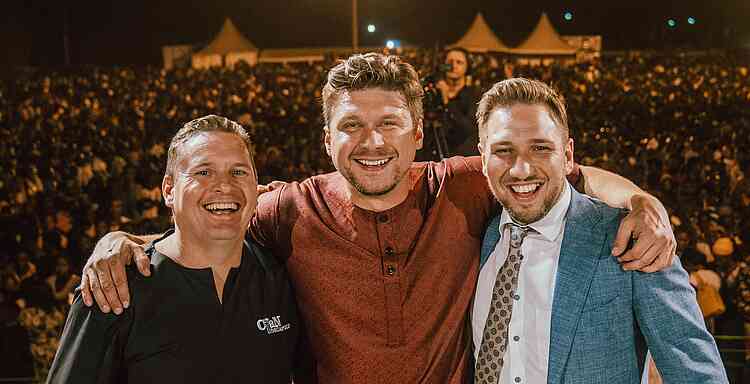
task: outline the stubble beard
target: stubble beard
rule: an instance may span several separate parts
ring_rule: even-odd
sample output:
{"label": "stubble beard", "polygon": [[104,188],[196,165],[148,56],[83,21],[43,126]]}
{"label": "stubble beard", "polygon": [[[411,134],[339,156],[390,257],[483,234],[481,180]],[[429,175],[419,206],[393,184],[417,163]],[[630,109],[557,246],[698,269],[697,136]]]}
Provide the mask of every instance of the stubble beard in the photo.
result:
{"label": "stubble beard", "polygon": [[[395,165],[394,176],[393,180],[384,187],[380,188],[369,187],[359,179],[352,170],[351,167],[347,167],[342,174],[353,187],[361,194],[365,196],[381,196],[393,191],[396,187],[405,176],[405,172],[401,172],[400,166]],[[395,159],[391,161],[397,160]]]}
{"label": "stubble beard", "polygon": [[[503,207],[515,222],[526,225],[533,223],[543,218],[552,208],[557,202],[562,194],[564,184],[564,180],[559,183],[558,190],[544,197],[542,204],[539,210],[525,210],[520,212],[513,209],[513,197],[509,194],[513,192],[507,192],[509,197],[503,197],[499,192],[500,189],[505,187],[501,185],[500,181],[495,187],[491,186],[490,189],[496,200],[500,202]],[[544,186],[549,186],[549,181],[547,181]]]}

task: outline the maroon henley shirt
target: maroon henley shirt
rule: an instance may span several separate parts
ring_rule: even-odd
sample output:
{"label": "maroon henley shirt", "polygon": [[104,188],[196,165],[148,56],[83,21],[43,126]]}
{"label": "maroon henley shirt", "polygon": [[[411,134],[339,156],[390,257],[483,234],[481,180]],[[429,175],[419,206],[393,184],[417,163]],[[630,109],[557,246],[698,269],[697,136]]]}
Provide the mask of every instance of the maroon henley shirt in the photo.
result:
{"label": "maroon henley shirt", "polygon": [[477,279],[481,237],[496,203],[481,172],[481,158],[454,157],[439,163],[413,163],[407,174],[413,185],[406,200],[397,206],[382,212],[367,211],[353,205],[348,195],[348,181],[338,172],[312,177],[300,183],[290,183],[277,190],[261,195],[251,230],[254,237],[286,262],[313,353],[318,383],[384,383],[464,383],[470,370],[470,339],[466,322]]}

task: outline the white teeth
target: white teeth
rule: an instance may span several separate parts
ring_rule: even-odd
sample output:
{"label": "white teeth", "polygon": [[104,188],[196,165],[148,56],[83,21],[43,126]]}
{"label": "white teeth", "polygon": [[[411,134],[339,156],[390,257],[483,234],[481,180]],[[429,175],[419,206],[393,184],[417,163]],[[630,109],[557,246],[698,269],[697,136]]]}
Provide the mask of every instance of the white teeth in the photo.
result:
{"label": "white teeth", "polygon": [[511,187],[514,192],[519,193],[529,193],[534,191],[538,188],[540,184],[526,184],[524,185],[512,185]]}
{"label": "white teeth", "polygon": [[369,166],[380,166],[385,164],[391,159],[371,160],[366,160],[363,159],[359,160],[355,160],[358,162],[364,165]]}
{"label": "white teeth", "polygon": [[211,211],[220,210],[237,210],[239,209],[239,205],[238,203],[230,202],[218,202],[214,203],[210,203],[206,205],[205,206],[206,209]]}

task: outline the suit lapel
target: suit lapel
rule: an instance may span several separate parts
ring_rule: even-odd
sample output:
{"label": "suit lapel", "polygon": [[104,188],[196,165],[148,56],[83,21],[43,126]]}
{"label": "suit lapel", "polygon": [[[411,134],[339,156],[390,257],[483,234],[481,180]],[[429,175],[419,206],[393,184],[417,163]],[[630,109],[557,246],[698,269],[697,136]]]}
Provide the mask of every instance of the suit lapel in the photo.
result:
{"label": "suit lapel", "polygon": [[501,237],[501,234],[499,230],[499,226],[501,219],[501,213],[498,213],[498,215],[491,219],[485,232],[482,243],[480,255],[480,270],[484,265],[495,248]]}
{"label": "suit lapel", "polygon": [[584,304],[587,297],[592,279],[597,266],[605,234],[597,224],[600,219],[600,214],[592,202],[571,188],[572,192],[572,199],[567,218],[560,254],[556,279],[551,322],[551,334],[548,369],[548,384],[555,384],[560,383],[567,360],[570,353],[575,333]]}

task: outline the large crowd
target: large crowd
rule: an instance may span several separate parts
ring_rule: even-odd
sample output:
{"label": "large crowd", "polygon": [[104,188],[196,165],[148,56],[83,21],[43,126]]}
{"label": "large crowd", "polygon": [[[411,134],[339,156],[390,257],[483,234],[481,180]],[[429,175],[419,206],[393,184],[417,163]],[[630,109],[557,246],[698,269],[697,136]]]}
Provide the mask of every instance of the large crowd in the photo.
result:
{"label": "large crowd", "polygon": [[[14,79],[0,83],[0,326],[20,325],[32,333],[32,355],[41,367],[55,349],[55,334],[64,319],[65,306],[79,279],[77,274],[100,236],[115,229],[148,234],[167,229],[170,215],[161,202],[161,182],[169,139],[184,122],[211,113],[227,116],[243,124],[250,131],[257,149],[256,162],[262,184],[274,180],[296,180],[333,169],[322,145],[322,122],[319,105],[321,84],[335,58],[313,63],[240,65],[232,69],[89,68],[72,70],[23,70]],[[707,55],[658,55],[624,54],[576,64],[528,65],[490,54],[473,55],[472,84],[482,90],[511,75],[535,78],[552,84],[566,97],[577,162],[618,172],[661,199],[669,210],[686,267],[691,271],[707,270],[704,280],[717,281],[727,310],[711,321],[716,335],[742,335],[744,322],[750,323],[750,184],[746,178],[750,157],[742,148],[750,148],[750,62],[737,54],[718,53]],[[436,55],[430,50],[412,50],[401,53],[425,76],[431,75]]]}

